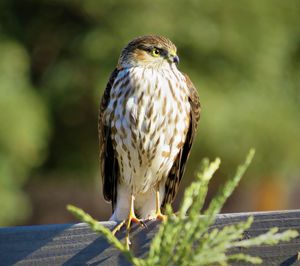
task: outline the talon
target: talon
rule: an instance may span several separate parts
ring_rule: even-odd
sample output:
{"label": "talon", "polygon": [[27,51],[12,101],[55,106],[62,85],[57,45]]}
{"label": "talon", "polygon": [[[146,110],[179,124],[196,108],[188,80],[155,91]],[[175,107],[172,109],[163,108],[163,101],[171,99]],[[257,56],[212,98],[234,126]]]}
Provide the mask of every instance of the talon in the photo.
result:
{"label": "talon", "polygon": [[124,226],[126,226],[126,231],[125,244],[128,251],[131,244],[131,242],[129,236],[131,224],[133,222],[141,226],[142,227],[147,227],[145,223],[141,220],[136,217],[134,211],[134,197],[132,194],[131,198],[130,213],[129,211],[128,218],[125,220],[124,220],[121,222],[112,230],[112,234],[114,235]]}
{"label": "talon", "polygon": [[126,248],[128,251],[130,249],[131,241],[130,242],[129,236],[126,236],[125,240]]}
{"label": "talon", "polygon": [[131,218],[131,221],[141,226],[142,227],[147,227],[147,225],[141,220],[134,216],[134,217]]}
{"label": "talon", "polygon": [[141,228],[142,227],[147,228],[147,224],[141,220],[139,220]]}

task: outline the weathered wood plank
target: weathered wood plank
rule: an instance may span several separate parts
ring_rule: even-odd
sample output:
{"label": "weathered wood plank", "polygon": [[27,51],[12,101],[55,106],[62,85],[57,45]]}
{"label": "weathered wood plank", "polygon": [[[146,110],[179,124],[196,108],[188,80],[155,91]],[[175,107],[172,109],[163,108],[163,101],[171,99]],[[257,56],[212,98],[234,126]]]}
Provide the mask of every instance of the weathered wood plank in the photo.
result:
{"label": "weathered wood plank", "polygon": [[[14,227],[0,228],[0,265],[110,265],[129,265],[124,257],[115,249],[108,244],[104,238],[94,233],[84,224],[66,224],[64,225],[26,226]],[[249,215],[253,215],[255,219],[253,225],[247,232],[247,237],[252,237],[262,233],[275,226],[282,230],[293,228],[300,232],[300,210],[289,211],[250,213],[222,214],[218,216],[215,226],[222,226],[239,222],[246,219]],[[266,246],[244,250],[243,252],[262,257],[264,261],[263,265],[280,265],[284,266],[295,265],[300,265],[297,259],[297,255],[300,250],[300,236],[289,243],[282,243],[274,247]],[[150,242],[157,229],[157,222],[149,221],[146,228],[142,229],[134,224],[131,234],[133,251],[140,256],[145,255],[149,247]],[[116,224],[113,222],[101,222],[109,228],[113,228]],[[120,233],[117,237],[124,238],[124,233]],[[237,265],[246,265],[244,264],[234,264]]]}

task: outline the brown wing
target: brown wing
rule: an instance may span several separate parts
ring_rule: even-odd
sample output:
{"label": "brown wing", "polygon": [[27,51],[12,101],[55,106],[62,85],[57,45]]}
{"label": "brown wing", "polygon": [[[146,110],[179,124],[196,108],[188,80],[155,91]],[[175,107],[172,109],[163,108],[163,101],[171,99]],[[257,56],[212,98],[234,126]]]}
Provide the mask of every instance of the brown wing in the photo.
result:
{"label": "brown wing", "polygon": [[119,176],[119,169],[117,160],[112,143],[110,126],[105,123],[103,114],[108,105],[110,98],[110,92],[113,85],[114,81],[120,71],[116,68],[112,73],[110,77],[101,100],[99,111],[98,124],[98,129],[100,152],[100,165],[102,178],[103,188],[103,193],[105,200],[112,202],[112,207],[113,211],[116,202],[117,196],[117,184]]}
{"label": "brown wing", "polygon": [[164,209],[167,203],[172,203],[175,197],[178,190],[179,184],[184,173],[185,168],[187,160],[189,156],[191,147],[195,136],[195,134],[200,116],[200,102],[198,94],[196,89],[191,81],[187,75],[185,75],[186,81],[188,85],[190,94],[189,96],[189,100],[191,108],[191,112],[190,117],[191,115],[190,123],[185,143],[181,149],[169,173],[165,186],[165,193],[162,205],[162,209]]}

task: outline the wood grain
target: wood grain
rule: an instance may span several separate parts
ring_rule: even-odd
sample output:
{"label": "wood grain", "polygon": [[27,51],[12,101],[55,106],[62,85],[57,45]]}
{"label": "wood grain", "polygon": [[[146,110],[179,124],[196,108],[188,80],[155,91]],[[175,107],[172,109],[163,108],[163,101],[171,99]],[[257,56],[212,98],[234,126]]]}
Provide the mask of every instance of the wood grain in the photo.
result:
{"label": "wood grain", "polygon": [[[36,226],[4,227],[0,228],[0,265],[90,265],[129,265],[125,258],[115,249],[108,244],[104,238],[92,232],[85,224],[81,223],[77,224],[50,225]],[[246,220],[249,215],[254,215],[254,222],[252,226],[246,233],[245,237],[253,237],[265,232],[272,227],[277,227],[281,230],[292,229],[297,229],[300,233],[300,210],[292,210],[290,211],[250,213],[222,214],[218,215],[216,222],[214,226],[222,226],[239,222],[239,221]],[[283,266],[296,265],[300,265],[300,261],[297,258],[300,247],[300,237],[299,237],[287,243],[281,243],[275,246],[265,246],[241,250],[251,255],[260,256],[264,261],[263,265],[279,265]],[[150,242],[158,227],[157,222],[149,221],[146,228],[142,229],[134,225],[131,233],[132,241],[132,250],[139,256],[146,255]],[[114,222],[102,222],[102,224],[111,229],[116,225]],[[117,237],[124,238],[124,233],[121,232]],[[233,265],[247,265],[241,263]]]}

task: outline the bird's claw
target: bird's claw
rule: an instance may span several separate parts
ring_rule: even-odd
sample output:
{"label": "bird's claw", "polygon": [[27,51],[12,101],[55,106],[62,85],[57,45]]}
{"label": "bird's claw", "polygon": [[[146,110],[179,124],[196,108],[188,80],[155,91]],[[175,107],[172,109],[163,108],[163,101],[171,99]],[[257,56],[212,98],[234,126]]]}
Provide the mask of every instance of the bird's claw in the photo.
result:
{"label": "bird's claw", "polygon": [[134,216],[132,218],[131,216],[131,221],[139,225],[143,228],[143,227],[147,227],[147,226],[144,221],[141,220]]}
{"label": "bird's claw", "polygon": [[129,236],[130,229],[131,225],[132,222],[137,224],[143,228],[147,226],[144,221],[143,221],[139,219],[134,215],[130,214],[128,218],[119,223],[112,231],[113,236],[114,235],[119,231],[120,231],[123,226],[126,226],[126,231],[125,244],[127,249],[129,249],[131,242]]}

